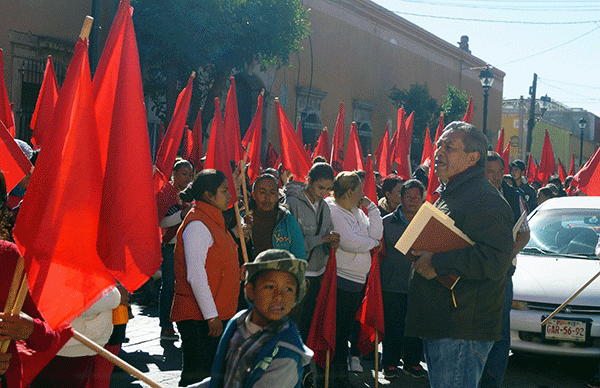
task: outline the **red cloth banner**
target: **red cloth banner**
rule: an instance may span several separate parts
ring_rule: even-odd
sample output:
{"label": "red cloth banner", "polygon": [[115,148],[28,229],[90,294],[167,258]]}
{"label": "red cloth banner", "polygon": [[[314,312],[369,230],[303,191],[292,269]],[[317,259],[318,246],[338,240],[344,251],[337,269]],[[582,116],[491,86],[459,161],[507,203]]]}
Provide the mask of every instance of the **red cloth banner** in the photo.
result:
{"label": "red cloth banner", "polygon": [[356,124],[354,121],[351,126],[350,135],[345,158],[343,166],[343,171],[353,171],[358,170],[365,171],[364,166],[364,159],[360,142],[357,130]]}
{"label": "red cloth banner", "polygon": [[277,112],[279,141],[281,149],[281,156],[284,169],[290,170],[295,181],[304,182],[312,165],[309,154],[299,141],[298,136],[278,100],[275,103]]}
{"label": "red cloth banner", "polygon": [[48,56],[46,67],[43,80],[31,121],[30,126],[32,130],[32,136],[31,141],[35,148],[39,148],[42,146],[43,138],[48,135],[48,131],[51,129],[50,125],[55,104],[58,98],[58,84],[53,64],[52,57]]}
{"label": "red cloth banner", "polygon": [[336,174],[343,170],[344,160],[345,131],[344,127],[345,117],[345,111],[343,101],[340,104],[340,109],[337,117],[335,130],[333,135],[332,144],[332,151],[330,159],[330,163],[333,169]]}
{"label": "red cloth banner", "polygon": [[[359,309],[356,314],[356,318],[360,323],[360,332],[358,342],[358,347],[362,355],[365,355],[376,351],[378,343],[384,339],[384,326],[383,307],[381,286],[379,262],[380,251],[377,247],[375,253],[373,254],[372,263],[366,288],[365,296]],[[375,331],[378,331],[378,342],[375,344]]]}
{"label": "red cloth banner", "polygon": [[261,151],[262,137],[263,95],[262,93],[258,95],[257,107],[251,123],[242,142],[243,149],[248,149],[248,157],[247,164],[249,164],[248,173],[249,183],[251,183],[261,174]]}
{"label": "red cloth banner", "polygon": [[375,156],[377,168],[382,178],[384,178],[391,173],[391,163],[392,159],[390,153],[389,128],[389,122],[386,126],[386,129],[382,137],[379,142],[378,146],[375,152]]}

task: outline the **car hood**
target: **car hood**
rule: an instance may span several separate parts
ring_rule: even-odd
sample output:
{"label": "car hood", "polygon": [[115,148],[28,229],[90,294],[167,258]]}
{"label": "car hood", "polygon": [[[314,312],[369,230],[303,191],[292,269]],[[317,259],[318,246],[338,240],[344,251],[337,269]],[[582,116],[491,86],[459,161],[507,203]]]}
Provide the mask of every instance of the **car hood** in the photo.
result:
{"label": "car hood", "polygon": [[[583,259],[563,258],[551,256],[523,255],[519,253],[517,261],[517,268],[513,277],[514,300],[530,301],[544,303],[561,304],[591,279],[594,275],[600,271],[600,261],[592,259]],[[600,278],[597,278],[570,303],[574,305],[587,306],[600,306]]]}

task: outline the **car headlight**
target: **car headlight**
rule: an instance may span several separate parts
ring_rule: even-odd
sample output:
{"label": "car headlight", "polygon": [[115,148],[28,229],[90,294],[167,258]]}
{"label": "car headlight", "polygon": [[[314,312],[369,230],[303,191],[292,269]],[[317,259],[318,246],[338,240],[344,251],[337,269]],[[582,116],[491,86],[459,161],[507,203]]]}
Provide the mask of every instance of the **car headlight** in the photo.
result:
{"label": "car headlight", "polygon": [[528,303],[524,301],[514,300],[513,299],[512,305],[512,309],[517,310],[528,310]]}

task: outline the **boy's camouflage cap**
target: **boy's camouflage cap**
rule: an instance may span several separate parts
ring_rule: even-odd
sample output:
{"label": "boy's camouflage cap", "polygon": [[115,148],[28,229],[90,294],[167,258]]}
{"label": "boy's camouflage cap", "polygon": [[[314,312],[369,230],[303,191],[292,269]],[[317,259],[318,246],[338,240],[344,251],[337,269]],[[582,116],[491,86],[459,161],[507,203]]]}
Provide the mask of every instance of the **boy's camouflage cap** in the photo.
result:
{"label": "boy's camouflage cap", "polygon": [[307,289],[305,279],[305,272],[307,264],[305,260],[299,259],[289,252],[284,250],[276,249],[269,249],[262,252],[256,257],[254,261],[245,264],[246,272],[246,284],[258,273],[265,270],[274,270],[287,272],[291,274],[296,278],[298,285],[298,296],[297,300],[301,301],[305,294]]}

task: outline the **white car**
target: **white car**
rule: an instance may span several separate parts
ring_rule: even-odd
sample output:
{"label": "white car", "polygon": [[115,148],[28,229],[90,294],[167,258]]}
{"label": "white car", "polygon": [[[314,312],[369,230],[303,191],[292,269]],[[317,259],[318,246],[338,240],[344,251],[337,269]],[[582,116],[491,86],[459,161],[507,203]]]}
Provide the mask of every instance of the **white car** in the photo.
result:
{"label": "white car", "polygon": [[550,321],[544,328],[540,322],[551,313],[600,271],[600,260],[596,254],[596,248],[600,231],[600,197],[563,197],[548,200],[534,210],[528,219],[532,237],[527,245],[517,256],[517,268],[513,276],[514,292],[512,309],[510,314],[511,328],[511,350],[551,355],[594,357],[600,357],[600,276],[595,280]]}

